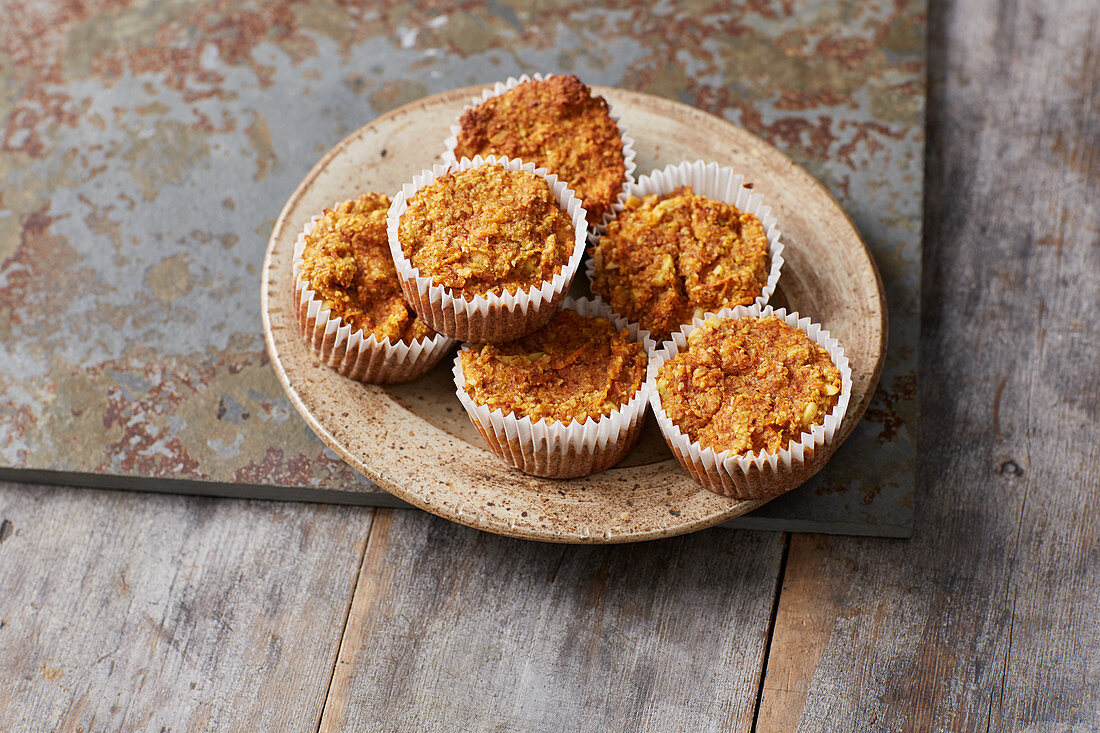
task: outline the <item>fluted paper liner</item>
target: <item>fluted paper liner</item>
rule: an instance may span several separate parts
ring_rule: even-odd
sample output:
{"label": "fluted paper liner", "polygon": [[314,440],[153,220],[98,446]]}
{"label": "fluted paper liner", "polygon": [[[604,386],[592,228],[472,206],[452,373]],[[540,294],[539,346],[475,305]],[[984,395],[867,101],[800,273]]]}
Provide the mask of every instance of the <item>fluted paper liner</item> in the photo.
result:
{"label": "fluted paper liner", "polygon": [[[416,176],[397,193],[388,212],[388,234],[390,248],[406,300],[431,329],[461,341],[490,343],[514,340],[544,325],[558,309],[576,273],[585,248],[586,214],[579,200],[567,186],[554,175],[532,164],[506,158],[476,156],[472,161],[465,158],[457,164],[438,164]],[[498,165],[514,171],[522,170],[544,177],[560,208],[571,218],[575,232],[574,249],[567,262],[549,281],[510,293],[506,290],[466,298],[422,275],[403,254],[398,232],[399,219],[408,208],[408,202],[417,191],[448,171],[462,171],[484,165]]]}
{"label": "fluted paper liner", "polygon": [[[530,474],[552,478],[573,478],[605,470],[620,461],[635,446],[644,426],[649,397],[647,382],[643,384],[627,403],[611,413],[594,420],[590,418],[581,423],[574,421],[566,425],[559,421],[550,423],[545,419],[533,421],[527,416],[517,418],[514,413],[504,414],[500,408],[491,411],[487,406],[477,404],[466,391],[460,352],[455,358],[453,369],[458,396],[475,426],[493,452],[508,465]],[[572,309],[583,315],[602,316],[620,330],[626,327],[634,340],[643,344],[648,355],[656,346],[647,332],[615,315],[605,303],[598,299],[578,299],[566,298],[562,307]]]}
{"label": "fluted paper liner", "polygon": [[[525,74],[519,77],[509,77],[506,81],[497,83],[471,99],[470,103],[463,109],[455,123],[450,126],[451,135],[444,142],[446,149],[443,156],[444,163],[458,163],[454,152],[461,132],[460,119],[465,112],[482,104],[492,98],[499,96],[523,83],[530,81],[544,81],[556,75],[536,73],[532,75]],[[609,117],[617,126],[622,144],[622,151],[625,170],[623,184],[616,201],[620,208],[625,200],[625,187],[634,181],[634,174],[636,170],[634,140],[629,136],[627,128],[614,112],[610,102],[608,102]],[[600,233],[605,229],[606,225],[614,216],[614,207],[604,214],[601,221],[591,226]]]}
{"label": "fluted paper liner", "polygon": [[440,333],[408,343],[401,341],[393,343],[389,337],[380,340],[373,334],[365,338],[362,328],[352,332],[352,326],[328,309],[301,274],[306,237],[323,216],[317,215],[312,217],[298,237],[295,246],[293,264],[293,281],[295,312],[301,334],[323,363],[345,376],[367,383],[388,384],[406,382],[421,376],[437,364],[456,342]]}
{"label": "fluted paper liner", "polygon": [[[651,403],[658,424],[669,447],[679,462],[692,478],[710,491],[736,499],[757,499],[774,497],[800,484],[819,470],[827,459],[822,447],[831,442],[846,412],[851,397],[852,381],[849,363],[836,339],[808,318],[800,318],[799,314],[753,305],[726,309],[694,319],[692,324],[684,325],[651,357],[647,372]],[[670,358],[686,347],[688,335],[708,318],[766,317],[773,314],[792,326],[805,332],[811,340],[825,348],[841,375],[842,383],[839,400],[820,425],[816,425],[778,452],[759,451],[740,454],[703,448],[680,430],[664,411],[656,382],[658,370]]]}
{"label": "fluted paper liner", "polygon": [[[762,307],[766,305],[776,288],[784,261],[782,254],[784,249],[777,220],[761,195],[744,186],[744,175],[735,173],[731,168],[698,160],[670,165],[642,176],[635,182],[624,187],[624,194],[614,208],[608,223],[623,212],[626,198],[668,193],[682,186],[691,186],[694,193],[735,206],[741,212],[756,215],[763,225],[768,240],[769,270],[767,280],[759,296],[754,299],[754,304]],[[590,283],[594,282],[595,268],[594,259],[590,257],[586,265],[586,272]],[[595,247],[603,231],[590,236],[590,244]]]}

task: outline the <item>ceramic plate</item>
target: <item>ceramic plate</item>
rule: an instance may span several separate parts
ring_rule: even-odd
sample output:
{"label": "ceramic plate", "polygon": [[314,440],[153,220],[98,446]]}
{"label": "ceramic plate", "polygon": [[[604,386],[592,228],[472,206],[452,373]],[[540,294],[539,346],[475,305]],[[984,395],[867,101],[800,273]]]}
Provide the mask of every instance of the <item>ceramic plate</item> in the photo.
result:
{"label": "ceramic plate", "polygon": [[[292,305],[291,266],[295,238],[313,214],[366,190],[392,194],[423,169],[439,161],[450,126],[481,86],[424,98],[379,117],[338,144],[308,174],[286,204],[272,232],[264,264],[262,306],[265,337],[274,368],[291,401],[315,433],[350,465],[391,493],[427,511],[479,529],[521,538],[568,543],[617,543],[664,537],[702,529],[752,510],[765,501],[735,501],[708,492],[693,482],[672,457],[651,418],[639,446],[617,467],[579,480],[540,479],[505,467],[484,446],[454,394],[450,358],[417,382],[394,387],[364,385],[343,377],[319,363],[299,335]],[[886,345],[886,315],[881,282],[872,259],[853,224],[829,193],[804,170],[759,138],[717,117],[663,98],[611,88],[593,88],[607,99],[635,141],[638,175],[680,160],[712,160],[741,172],[772,206],[781,228],[786,262],[772,303],[808,315],[838,338],[852,364],[853,392],[849,410],[835,441],[823,450],[834,452],[861,418],[877,382]],[[585,283],[577,283],[573,293],[584,293]]]}

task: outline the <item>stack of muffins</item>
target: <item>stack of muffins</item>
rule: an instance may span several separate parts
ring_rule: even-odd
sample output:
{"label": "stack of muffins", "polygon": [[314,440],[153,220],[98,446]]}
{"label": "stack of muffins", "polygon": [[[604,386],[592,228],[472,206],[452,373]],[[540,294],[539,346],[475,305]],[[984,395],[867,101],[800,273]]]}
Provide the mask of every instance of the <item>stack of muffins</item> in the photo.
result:
{"label": "stack of muffins", "polygon": [[[740,499],[769,497],[793,487],[815,471],[846,410],[851,388],[850,370],[839,344],[810,320],[767,307],[783,263],[779,229],[769,207],[730,169],[699,161],[668,166],[635,180],[633,142],[606,102],[574,76],[534,76],[498,84],[473,100],[452,129],[441,164],[415,177],[392,197],[368,192],[315,216],[298,238],[294,264],[294,288],[301,333],[326,365],[349,377],[377,384],[418,379],[462,341],[453,369],[458,397],[490,449],[508,465],[538,476],[569,478],[604,470],[621,460],[637,443],[650,405],[669,448],[694,479],[713,492]],[[588,245],[591,298],[566,297]]]}

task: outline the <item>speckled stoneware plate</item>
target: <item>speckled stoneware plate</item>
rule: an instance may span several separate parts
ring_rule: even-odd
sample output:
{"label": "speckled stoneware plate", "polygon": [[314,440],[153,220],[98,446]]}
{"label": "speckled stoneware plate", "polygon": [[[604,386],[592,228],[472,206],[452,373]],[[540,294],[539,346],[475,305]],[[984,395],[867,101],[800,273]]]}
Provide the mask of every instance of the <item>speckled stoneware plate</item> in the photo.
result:
{"label": "speckled stoneware plate", "polygon": [[[395,387],[367,386],[343,377],[318,362],[299,335],[292,306],[291,267],[295,238],[309,218],[331,204],[368,190],[393,194],[416,173],[440,160],[449,126],[480,87],[461,89],[419,100],[380,117],[337,144],[312,170],[289,199],[274,227],[265,259],[262,293],[263,324],[274,369],[292,402],[315,433],[350,465],[399,498],[438,515],[483,530],[521,538],[570,543],[614,543],[666,537],[706,528],[759,507],[765,501],[735,501],[711,493],[696,485],[672,458],[651,418],[639,446],[616,468],[573,481],[539,479],[505,467],[484,446],[454,394],[449,359],[419,381]],[[824,450],[834,451],[862,417],[878,379],[886,343],[886,315],[880,278],[871,257],[854,226],[830,194],[806,172],[774,148],[734,125],[685,105],[641,93],[595,87],[609,101],[636,141],[638,175],[680,160],[712,160],[741,172],[774,208],[786,247],[784,268],[773,303],[812,317],[839,339],[853,366],[853,390],[850,408],[834,442]],[[586,285],[578,282],[573,293],[583,293]]]}

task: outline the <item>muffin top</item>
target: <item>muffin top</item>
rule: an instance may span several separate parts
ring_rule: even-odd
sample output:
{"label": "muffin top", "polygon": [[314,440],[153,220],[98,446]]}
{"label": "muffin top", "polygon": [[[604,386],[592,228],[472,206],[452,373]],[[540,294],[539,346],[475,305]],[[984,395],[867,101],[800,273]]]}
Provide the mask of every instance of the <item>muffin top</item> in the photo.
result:
{"label": "muffin top", "polygon": [[405,303],[388,244],[386,216],[391,200],[384,194],[366,193],[326,210],[305,239],[301,276],[334,317],[343,318],[354,330],[363,329],[365,338],[373,335],[380,341],[389,336],[391,343],[408,342],[435,335]]}
{"label": "muffin top", "polygon": [[667,339],[679,326],[708,311],[752,303],[767,283],[769,262],[767,237],[761,221],[754,215],[740,212],[735,206],[695,194],[690,187],[682,187],[668,193],[629,198],[622,213],[609,224],[607,232],[593,249],[594,271],[592,289],[606,299],[617,313],[639,324],[658,339]]}
{"label": "muffin top", "polygon": [[460,172],[447,172],[417,191],[400,218],[398,234],[403,253],[419,272],[467,299],[489,293],[515,292],[551,279],[568,261],[574,249],[576,232],[570,217],[560,209],[556,198],[543,177],[524,171],[512,171],[497,165],[483,165]]}
{"label": "muffin top", "polygon": [[620,193],[626,171],[618,125],[610,117],[607,103],[601,96],[592,96],[589,88],[575,76],[553,76],[545,80],[526,82],[465,112],[460,119],[460,131],[454,153],[457,158],[494,154],[531,162],[556,174],[574,191],[586,209],[588,224],[597,224],[611,208]]}
{"label": "muffin top", "polygon": [[728,450],[737,454],[758,451],[776,452],[787,447],[788,443],[816,424],[823,424],[826,414],[838,403],[842,377],[825,349],[811,340],[804,331],[794,328],[775,316],[764,318],[746,317],[738,319],[711,318],[689,335],[686,348],[665,362],[657,373],[657,387],[665,413],[690,439],[717,452]]}
{"label": "muffin top", "polygon": [[625,329],[620,332],[605,318],[582,315],[572,310],[562,309],[543,328],[515,341],[470,348],[460,354],[467,392],[476,403],[520,417],[566,423],[600,418],[625,405],[643,385],[648,359],[642,345],[632,340]]}

